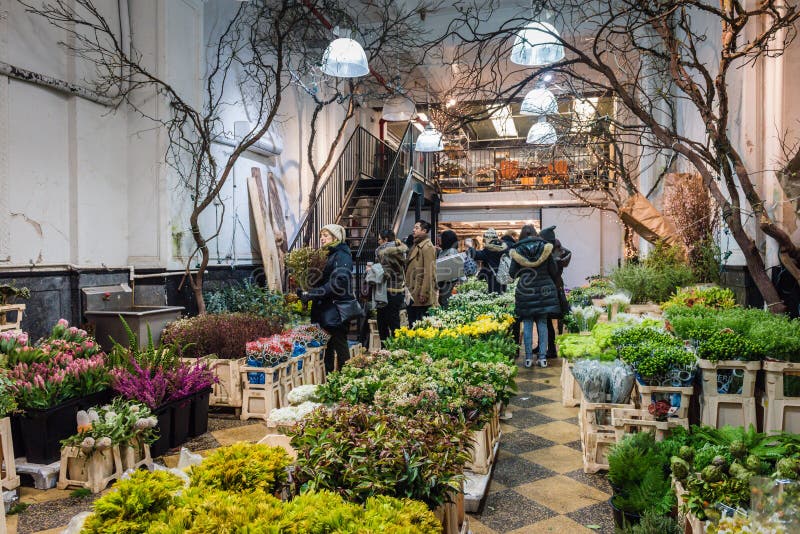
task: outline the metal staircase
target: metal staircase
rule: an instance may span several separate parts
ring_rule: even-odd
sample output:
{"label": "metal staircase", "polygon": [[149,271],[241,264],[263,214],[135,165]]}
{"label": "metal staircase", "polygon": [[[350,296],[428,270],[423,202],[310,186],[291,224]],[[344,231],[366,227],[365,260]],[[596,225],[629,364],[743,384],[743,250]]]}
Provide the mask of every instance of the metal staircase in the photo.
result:
{"label": "metal staircase", "polygon": [[359,126],[353,133],[329,176],[320,188],[316,198],[300,223],[298,232],[291,245],[290,251],[303,246],[319,247],[319,230],[327,224],[335,223],[345,227],[349,244],[353,253],[356,281],[361,281],[367,261],[373,261],[379,230],[389,227],[397,233],[408,209],[416,184],[431,186],[426,178],[430,155],[417,153],[413,150],[417,132],[409,123],[396,149]]}

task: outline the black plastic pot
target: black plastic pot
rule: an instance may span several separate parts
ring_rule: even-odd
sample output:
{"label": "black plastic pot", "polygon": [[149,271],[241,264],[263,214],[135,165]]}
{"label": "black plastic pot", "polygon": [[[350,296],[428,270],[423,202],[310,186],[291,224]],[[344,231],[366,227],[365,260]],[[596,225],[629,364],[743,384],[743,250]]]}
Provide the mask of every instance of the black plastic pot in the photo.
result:
{"label": "black plastic pot", "polygon": [[194,394],[191,406],[190,424],[189,431],[189,437],[194,438],[207,432],[208,428],[208,416],[210,396],[212,388],[210,387]]}
{"label": "black plastic pot", "polygon": [[170,440],[170,448],[178,447],[188,440],[190,427],[192,399],[193,395],[185,398],[174,401],[172,405],[172,430]]}
{"label": "black plastic pot", "polygon": [[608,501],[612,509],[612,513],[616,528],[623,529],[632,525],[639,524],[642,517],[638,514],[624,511],[616,507],[614,503],[614,499],[613,497]]}
{"label": "black plastic pot", "polygon": [[170,448],[170,442],[172,430],[172,403],[167,403],[153,410],[153,414],[158,420],[157,428],[158,432],[158,438],[150,446],[152,457],[163,456]]}
{"label": "black plastic pot", "polygon": [[[61,440],[68,438],[76,432],[77,424],[76,417],[78,410],[77,399],[71,399],[61,404],[45,410],[33,409],[26,409],[24,414],[19,417],[19,424],[22,443],[21,447],[25,452],[25,457],[29,463],[44,464],[50,464],[60,459]],[[15,455],[21,455],[15,451]]]}
{"label": "black plastic pot", "polygon": [[88,410],[89,408],[102,406],[110,403],[116,393],[110,388],[80,398],[76,400],[77,410]]}
{"label": "black plastic pot", "polygon": [[10,418],[14,456],[17,458],[26,456],[25,443],[22,435],[21,422],[22,414],[11,414]]}

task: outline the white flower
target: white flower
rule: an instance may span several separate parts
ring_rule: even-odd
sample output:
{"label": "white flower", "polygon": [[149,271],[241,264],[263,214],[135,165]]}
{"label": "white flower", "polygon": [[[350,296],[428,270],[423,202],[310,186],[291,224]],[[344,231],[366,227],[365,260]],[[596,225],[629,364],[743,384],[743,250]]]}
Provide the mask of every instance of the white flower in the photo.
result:
{"label": "white flower", "polygon": [[113,445],[112,441],[110,437],[103,437],[96,441],[96,448],[101,451],[109,448]]}
{"label": "white flower", "polygon": [[100,420],[100,417],[98,413],[94,408],[90,408],[87,412],[90,421],[92,422],[96,422]]}
{"label": "white flower", "polygon": [[287,395],[287,400],[291,406],[298,405],[308,401],[313,401],[317,399],[317,395],[318,385],[302,385],[291,389]]}

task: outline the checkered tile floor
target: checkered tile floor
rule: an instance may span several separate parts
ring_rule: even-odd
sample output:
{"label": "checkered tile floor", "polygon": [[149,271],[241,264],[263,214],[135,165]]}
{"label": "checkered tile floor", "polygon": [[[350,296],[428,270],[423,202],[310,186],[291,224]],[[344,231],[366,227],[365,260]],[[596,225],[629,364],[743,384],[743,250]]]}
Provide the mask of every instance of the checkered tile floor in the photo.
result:
{"label": "checkered tile floor", "polygon": [[472,534],[529,534],[548,533],[573,534],[595,533],[614,534],[614,528],[608,500],[612,494],[605,475],[584,475],[577,418],[578,408],[566,408],[561,405],[560,364],[552,359],[548,368],[525,368],[520,366],[517,379],[518,393],[508,406],[513,419],[501,423],[502,435],[498,454],[487,496],[479,513],[469,515]]}
{"label": "checkered tile floor", "polygon": [[[566,408],[561,405],[560,362],[551,360],[549,368],[525,368],[520,365],[517,379],[518,393],[512,400],[508,409],[513,414],[512,419],[501,424],[502,437],[487,496],[479,513],[469,515],[472,534],[537,534],[541,533],[578,534],[592,533],[613,534],[614,530],[608,501],[611,491],[604,475],[588,475],[583,473],[577,414],[578,408]],[[9,532],[51,534],[60,533],[70,516],[91,507],[91,499],[70,498],[70,490],[40,491],[23,487],[21,500],[31,505],[23,514],[9,517]],[[215,448],[240,441],[256,441],[264,435],[266,428],[262,423],[242,422],[231,415],[213,414],[209,421],[209,432],[187,444],[188,449],[205,455]],[[167,466],[177,465],[178,455],[163,458]]]}

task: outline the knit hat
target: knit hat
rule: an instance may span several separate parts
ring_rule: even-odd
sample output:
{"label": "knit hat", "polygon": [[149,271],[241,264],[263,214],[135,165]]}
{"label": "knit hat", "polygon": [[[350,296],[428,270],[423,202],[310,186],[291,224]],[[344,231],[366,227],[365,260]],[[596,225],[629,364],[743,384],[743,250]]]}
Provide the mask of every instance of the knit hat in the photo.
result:
{"label": "knit hat", "polygon": [[543,229],[539,232],[539,236],[549,243],[554,244],[556,239],[555,234],[555,230],[556,226],[555,225]]}
{"label": "knit hat", "polygon": [[343,242],[346,236],[345,228],[339,225],[333,224],[329,224],[322,227],[321,231],[326,231],[332,235],[335,240]]}
{"label": "knit hat", "polygon": [[489,240],[493,240],[498,239],[498,235],[495,229],[493,228],[488,228],[484,233],[484,239]]}

